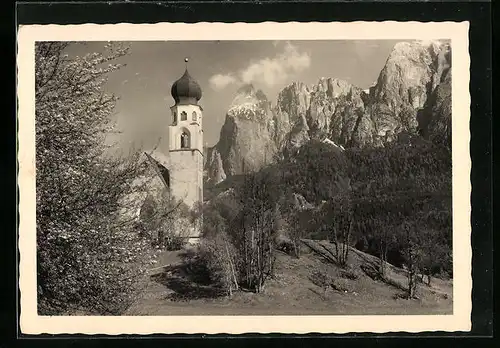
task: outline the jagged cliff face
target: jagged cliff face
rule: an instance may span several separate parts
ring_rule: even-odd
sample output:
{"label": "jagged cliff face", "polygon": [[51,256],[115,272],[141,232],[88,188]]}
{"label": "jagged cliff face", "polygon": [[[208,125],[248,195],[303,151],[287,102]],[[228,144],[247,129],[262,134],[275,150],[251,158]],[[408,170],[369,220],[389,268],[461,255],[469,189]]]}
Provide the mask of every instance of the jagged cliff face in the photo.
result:
{"label": "jagged cliff face", "polygon": [[429,98],[443,79],[444,74],[451,68],[451,51],[449,45],[437,42],[403,42],[395,45],[387,61],[378,78],[377,83],[369,97],[369,114],[374,123],[374,134],[381,142],[390,141],[392,137],[401,132],[408,131],[413,132],[418,128],[417,113],[425,107]]}
{"label": "jagged cliff face", "polygon": [[223,166],[221,154],[216,146],[207,149],[205,167],[205,181],[210,181],[216,183],[218,183],[226,179],[226,175]]}
{"label": "jagged cliff face", "polygon": [[275,141],[280,147],[291,141],[293,143],[302,141],[302,135],[300,134],[304,127],[307,127],[306,114],[310,105],[310,90],[308,86],[300,82],[294,82],[282,90],[278,96],[276,105],[274,109],[275,135]]}
{"label": "jagged cliff face", "polygon": [[316,85],[308,86],[301,83],[294,83],[284,88],[279,95],[275,111],[276,124],[280,125],[279,139],[284,147],[296,148],[313,138],[321,139],[328,138],[343,146],[350,145],[354,142],[359,143],[365,143],[371,140],[363,134],[366,127],[364,116],[364,104],[363,99],[364,91],[342,80],[329,78],[321,78]]}
{"label": "jagged cliff face", "polygon": [[426,138],[436,143],[440,143],[451,147],[452,129],[451,119],[452,111],[451,84],[451,70],[448,70],[443,73],[441,82],[435,89],[427,100],[426,104],[423,109],[419,111],[417,117],[420,133]]}
{"label": "jagged cliff face", "polygon": [[378,77],[377,83],[366,91],[345,81],[333,78],[322,78],[311,86],[297,81],[285,87],[277,96],[276,104],[272,106],[265,95],[250,85],[242,87],[237,94],[226,116],[226,120],[222,128],[219,143],[207,153],[206,173],[210,181],[218,183],[230,175],[241,174],[243,161],[247,170],[257,170],[274,159],[277,154],[286,153],[301,146],[311,139],[327,139],[342,147],[380,146],[395,139],[400,132],[418,132],[433,141],[451,143],[451,50],[449,44],[438,42],[403,42],[395,45]]}
{"label": "jagged cliff face", "polygon": [[223,180],[228,176],[241,174],[245,171],[256,171],[272,160],[277,151],[275,139],[275,125],[270,103],[262,91],[256,89],[251,85],[245,85],[239,89],[226,115],[225,122],[221,130],[219,142],[212,148],[207,151],[206,171],[209,181],[217,183]]}
{"label": "jagged cliff face", "polygon": [[355,141],[364,143],[367,141],[363,135],[359,133],[360,129],[359,126],[363,120],[364,112],[363,91],[359,88],[352,85],[342,80],[334,79],[321,79],[317,85],[313,88],[313,101],[310,108],[308,121],[312,136],[321,137],[326,136],[334,142],[340,145],[349,146]]}

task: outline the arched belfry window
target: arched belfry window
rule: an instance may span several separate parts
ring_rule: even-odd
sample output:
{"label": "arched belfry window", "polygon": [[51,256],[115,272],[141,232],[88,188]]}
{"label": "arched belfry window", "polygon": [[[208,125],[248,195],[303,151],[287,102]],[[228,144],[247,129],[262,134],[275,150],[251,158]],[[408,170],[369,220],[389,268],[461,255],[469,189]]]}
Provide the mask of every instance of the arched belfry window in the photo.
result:
{"label": "arched belfry window", "polygon": [[181,135],[181,148],[190,148],[190,136],[188,132],[187,131],[183,131]]}
{"label": "arched belfry window", "polygon": [[196,111],[193,111],[192,116],[192,120],[196,122],[197,120],[197,115]]}
{"label": "arched belfry window", "polygon": [[187,113],[184,111],[182,111],[181,114],[181,121],[183,121],[187,120]]}

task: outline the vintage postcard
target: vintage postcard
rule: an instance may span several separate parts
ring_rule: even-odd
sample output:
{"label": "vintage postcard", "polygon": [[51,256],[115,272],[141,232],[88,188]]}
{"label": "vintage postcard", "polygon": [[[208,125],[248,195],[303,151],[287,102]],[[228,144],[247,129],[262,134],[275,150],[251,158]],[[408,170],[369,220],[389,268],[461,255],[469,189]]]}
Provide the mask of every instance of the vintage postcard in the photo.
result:
{"label": "vintage postcard", "polygon": [[177,23],[94,25],[25,25],[18,30],[18,107],[20,324],[22,333],[146,334],[161,333],[312,333],[466,331],[471,329],[471,257],[469,121],[470,117],[468,22],[432,22],[266,23]]}

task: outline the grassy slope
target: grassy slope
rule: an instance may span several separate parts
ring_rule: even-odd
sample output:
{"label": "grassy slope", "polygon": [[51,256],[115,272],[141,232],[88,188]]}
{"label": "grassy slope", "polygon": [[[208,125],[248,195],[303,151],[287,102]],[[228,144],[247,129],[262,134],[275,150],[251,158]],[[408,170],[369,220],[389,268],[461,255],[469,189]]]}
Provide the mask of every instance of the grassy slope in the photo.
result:
{"label": "grassy slope", "polygon": [[[161,271],[152,276],[143,295],[129,310],[127,315],[301,315],[336,315],[345,314],[349,315],[400,314],[452,314],[452,282],[433,278],[432,288],[423,285],[419,286],[419,300],[394,299],[394,295],[402,293],[397,285],[405,285],[404,271],[389,265],[388,275],[393,285],[374,280],[364,273],[361,268],[378,263],[377,258],[351,248],[349,259],[352,271],[358,274],[358,279],[353,280],[342,278],[340,269],[318,253],[308,248],[299,260],[278,252],[276,277],[267,282],[264,292],[260,294],[237,292],[230,298],[215,296],[211,288],[192,280],[189,274],[179,272],[174,268],[169,271]],[[312,282],[309,277],[318,269],[328,273],[349,291],[342,292],[331,289],[326,291]],[[168,252],[164,254],[163,264],[170,264],[180,262],[179,253]],[[325,250],[316,242],[312,242],[315,250]],[[332,245],[326,242],[320,242],[332,250]]]}

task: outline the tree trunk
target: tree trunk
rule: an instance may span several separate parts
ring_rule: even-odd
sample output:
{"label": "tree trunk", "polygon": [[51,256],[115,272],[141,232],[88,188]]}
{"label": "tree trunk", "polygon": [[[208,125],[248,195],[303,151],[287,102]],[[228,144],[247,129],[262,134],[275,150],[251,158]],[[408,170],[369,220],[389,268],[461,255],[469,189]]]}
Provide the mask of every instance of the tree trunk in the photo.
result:
{"label": "tree trunk", "polygon": [[415,297],[417,284],[417,277],[418,271],[416,267],[414,258],[410,257],[409,263],[408,274],[408,296],[410,299]]}
{"label": "tree trunk", "polygon": [[335,245],[336,255],[337,261],[340,262],[339,257],[339,250],[337,234],[337,230],[334,226],[333,231],[334,241]]}
{"label": "tree trunk", "polygon": [[262,262],[261,257],[261,252],[260,243],[258,240],[256,244],[257,254],[257,287],[256,285],[257,292],[260,292],[261,283],[262,279],[262,274],[263,268],[261,262]]}
{"label": "tree trunk", "polygon": [[352,219],[353,218],[349,217],[349,225],[346,234],[344,238],[344,243],[345,253],[343,259],[343,263],[346,264],[347,264],[349,251],[350,238],[352,226]]}
{"label": "tree trunk", "polygon": [[[232,277],[233,278],[232,280],[234,283],[236,290],[238,289],[238,284],[235,271],[234,265],[232,261],[231,254],[230,256],[229,249],[227,243],[227,241],[224,241],[227,255],[230,265]],[[232,293],[231,289],[232,287],[230,285],[230,296]]]}
{"label": "tree trunk", "polygon": [[410,300],[412,298],[413,290],[412,292],[413,286],[413,272],[410,267],[408,270],[408,286],[407,295]]}
{"label": "tree trunk", "polygon": [[158,232],[158,246],[159,244],[160,248],[163,248],[164,246],[164,233],[162,229],[161,228]]}
{"label": "tree trunk", "polygon": [[385,275],[385,266],[383,248],[382,241],[380,241],[379,252],[380,257],[379,264],[379,271],[383,278]]}

